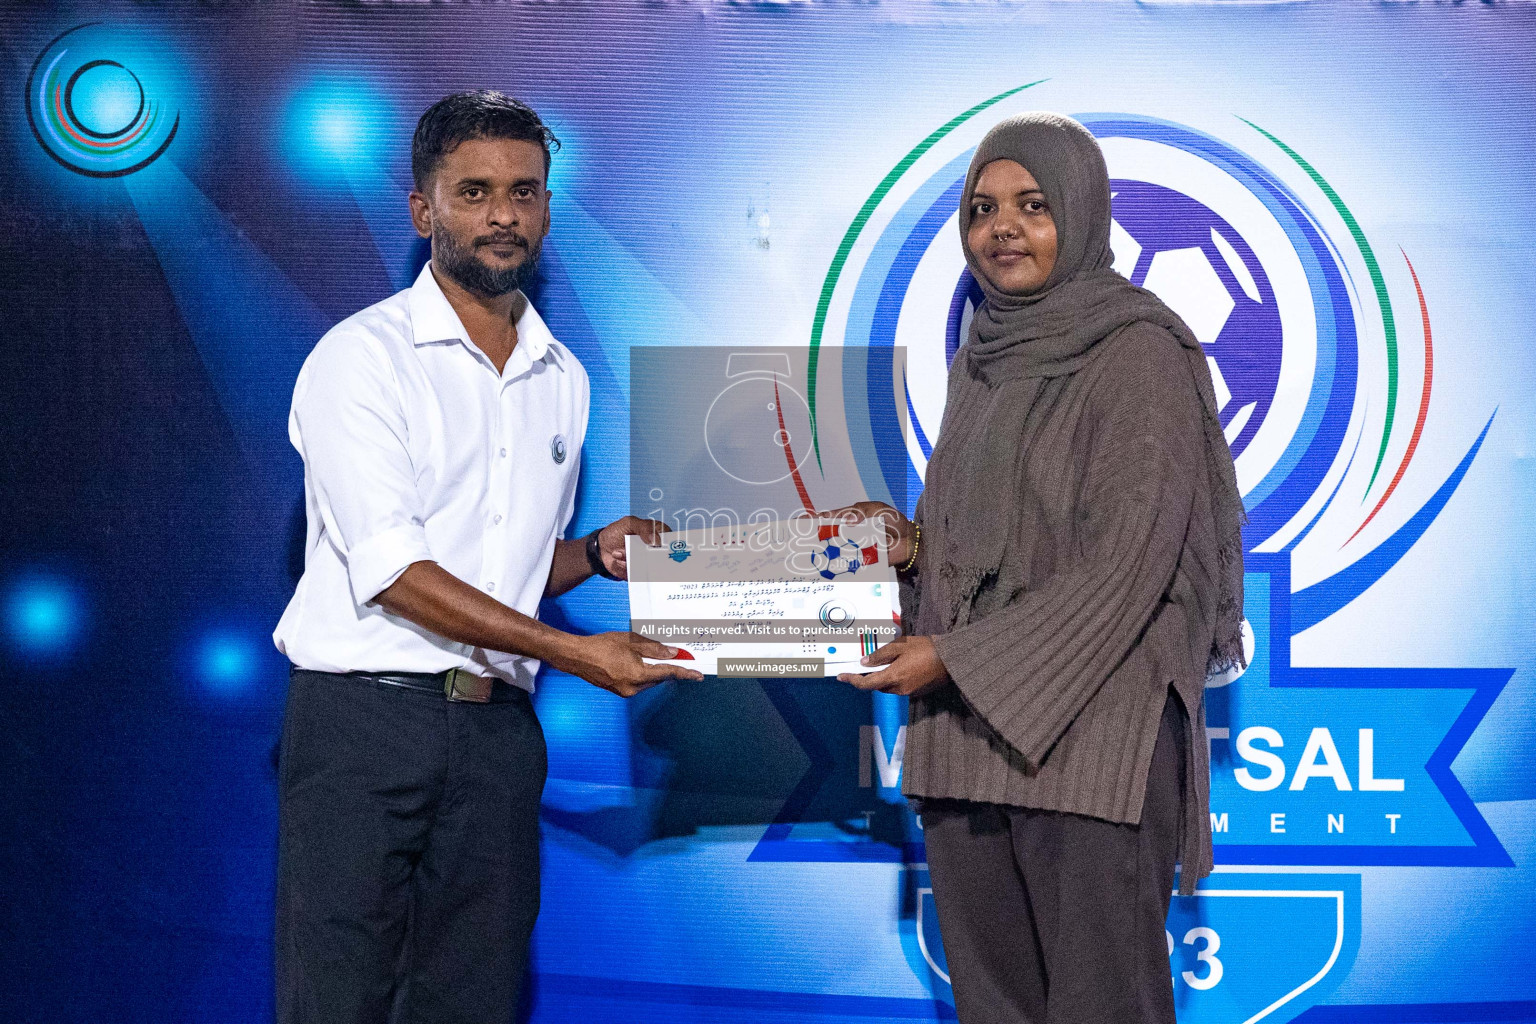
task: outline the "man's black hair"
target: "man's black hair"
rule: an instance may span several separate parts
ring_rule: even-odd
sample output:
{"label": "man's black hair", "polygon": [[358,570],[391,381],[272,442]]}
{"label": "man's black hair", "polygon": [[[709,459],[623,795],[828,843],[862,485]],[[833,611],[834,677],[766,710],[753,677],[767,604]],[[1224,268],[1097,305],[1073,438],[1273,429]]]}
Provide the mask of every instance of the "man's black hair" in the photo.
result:
{"label": "man's black hair", "polygon": [[476,90],[452,94],[436,102],[423,113],[415,131],[412,144],[412,170],[415,187],[421,190],[442,159],[466,141],[483,138],[520,140],[539,144],[544,152],[545,175],[547,180],[552,150],[560,149],[560,142],[532,108],[512,97],[494,90]]}

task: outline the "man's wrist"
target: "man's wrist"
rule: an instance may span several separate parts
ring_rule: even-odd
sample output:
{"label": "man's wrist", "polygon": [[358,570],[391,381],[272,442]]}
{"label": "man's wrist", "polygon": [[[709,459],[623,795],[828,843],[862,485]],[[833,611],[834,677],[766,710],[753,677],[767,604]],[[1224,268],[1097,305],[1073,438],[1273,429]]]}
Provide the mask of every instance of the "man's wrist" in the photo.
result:
{"label": "man's wrist", "polygon": [[619,578],[609,571],[603,561],[600,542],[601,528],[586,536],[584,543],[586,556],[589,567],[593,573],[607,579],[614,580]]}
{"label": "man's wrist", "polygon": [[542,624],[547,633],[537,645],[539,649],[530,653],[540,661],[559,671],[569,674],[577,674],[581,638],[573,634]]}

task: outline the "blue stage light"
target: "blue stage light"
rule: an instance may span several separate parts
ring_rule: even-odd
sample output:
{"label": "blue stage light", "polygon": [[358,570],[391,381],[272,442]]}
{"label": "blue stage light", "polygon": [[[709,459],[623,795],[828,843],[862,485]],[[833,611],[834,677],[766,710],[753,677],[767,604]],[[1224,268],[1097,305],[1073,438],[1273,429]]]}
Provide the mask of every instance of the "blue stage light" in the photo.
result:
{"label": "blue stage light", "polygon": [[243,690],[254,680],[258,666],[258,654],[254,641],[246,636],[229,631],[216,631],[205,636],[199,647],[197,657],[197,669],[203,683],[212,691],[223,694],[232,694]]}
{"label": "blue stage light", "polygon": [[540,723],[548,743],[552,745],[579,744],[588,738],[589,725],[583,704],[571,685],[552,685],[547,673],[545,680],[541,681],[536,698],[536,705]]}
{"label": "blue stage light", "polygon": [[[185,48],[154,31],[95,22],[77,25],[58,34],[36,53],[24,87],[27,122],[39,149],[53,165],[88,179],[113,180],[130,178],[159,163],[167,154],[178,160],[195,149],[188,137],[197,119],[189,116],[198,91],[192,82],[198,62]],[[70,178],[70,205],[78,202],[80,180]],[[121,198],[121,189],[84,194]]]}
{"label": "blue stage light", "polygon": [[96,132],[105,134],[116,133],[131,125],[138,116],[142,92],[139,82],[127,68],[106,64],[102,64],[88,69],[78,80],[72,93],[73,109],[84,126]]}
{"label": "blue stage light", "polygon": [[297,91],[290,100],[285,121],[285,149],[295,168],[306,175],[332,176],[345,174],[351,169],[376,158],[385,145],[402,143],[389,135],[393,127],[390,108],[378,90],[359,80],[335,78],[314,80]]}
{"label": "blue stage light", "polygon": [[31,655],[54,655],[66,651],[79,633],[82,616],[80,599],[72,587],[62,580],[50,575],[22,579],[13,585],[7,603],[7,632],[12,643],[21,653]]}

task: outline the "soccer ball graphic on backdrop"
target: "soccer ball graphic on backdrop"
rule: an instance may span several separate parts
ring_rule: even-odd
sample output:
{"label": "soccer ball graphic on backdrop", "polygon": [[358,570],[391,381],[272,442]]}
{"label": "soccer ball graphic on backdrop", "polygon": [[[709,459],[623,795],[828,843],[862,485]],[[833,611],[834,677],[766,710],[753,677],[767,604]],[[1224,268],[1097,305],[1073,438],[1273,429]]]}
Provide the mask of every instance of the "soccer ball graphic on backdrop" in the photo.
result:
{"label": "soccer ball graphic on backdrop", "polygon": [[1224,431],[1235,455],[1239,455],[1269,411],[1279,380],[1282,345],[1282,326],[1274,292],[1262,265],[1239,233],[1212,210],[1184,194],[1145,182],[1114,182],[1112,240],[1116,268],[1134,283],[1153,291],[1181,316],[1204,346],[1210,365]]}
{"label": "soccer ball graphic on backdrop", "polygon": [[[1153,291],[1183,319],[1204,347],[1210,367],[1224,431],[1235,457],[1241,454],[1269,411],[1279,383],[1282,349],[1282,324],[1275,293],[1261,263],[1240,233],[1207,206],[1177,191],[1142,181],[1114,181],[1111,241],[1115,269],[1134,283]],[[972,313],[984,296],[968,269],[961,274],[951,306],[948,346],[950,358],[968,334]]]}
{"label": "soccer ball graphic on backdrop", "polygon": [[823,546],[813,551],[811,559],[813,567],[824,578],[830,580],[838,576],[856,572],[862,564],[862,554],[858,545],[838,535],[832,535]]}

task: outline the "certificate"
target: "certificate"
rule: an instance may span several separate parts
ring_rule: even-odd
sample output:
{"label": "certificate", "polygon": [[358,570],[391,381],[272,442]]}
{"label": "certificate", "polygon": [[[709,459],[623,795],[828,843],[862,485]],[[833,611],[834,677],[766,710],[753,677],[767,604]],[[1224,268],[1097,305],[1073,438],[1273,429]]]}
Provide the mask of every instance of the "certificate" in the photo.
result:
{"label": "certificate", "polygon": [[628,588],[632,631],[680,649],[677,663],[719,677],[825,677],[842,673],[875,671],[859,664],[859,659],[900,635],[899,588],[877,523],[832,522],[806,518],[667,533],[655,547],[632,536],[627,539]]}

